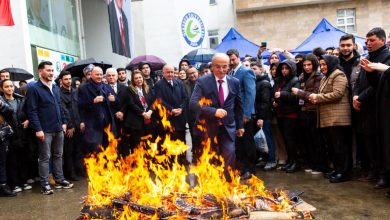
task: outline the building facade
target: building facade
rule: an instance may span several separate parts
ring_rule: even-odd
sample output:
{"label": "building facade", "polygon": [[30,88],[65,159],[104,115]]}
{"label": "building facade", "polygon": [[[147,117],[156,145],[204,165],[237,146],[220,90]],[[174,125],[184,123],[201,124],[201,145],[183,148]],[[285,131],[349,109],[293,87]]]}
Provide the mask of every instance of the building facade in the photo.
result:
{"label": "building facade", "polygon": [[387,14],[390,10],[390,1],[384,0],[372,0],[368,1],[364,0],[276,0],[272,1],[260,0],[235,0],[236,21],[237,29],[250,40],[258,44],[264,41],[268,42],[268,48],[275,48],[294,49],[308,37],[322,18],[326,18],[331,24],[349,33],[364,37],[369,30],[375,27],[383,27],[388,33],[390,30],[390,24],[387,20]]}
{"label": "building facade", "polygon": [[[135,57],[139,55],[150,54],[156,55],[162,58],[167,62],[176,65],[183,56],[190,51],[197,48],[206,48],[213,47],[219,44],[222,38],[234,24],[234,13],[233,0],[133,0],[125,10],[132,15],[127,19],[129,24],[131,44],[131,58],[114,53],[111,40],[108,5],[113,1],[129,3],[129,0],[11,0],[11,8],[15,26],[0,26],[0,35],[2,39],[0,46],[2,52],[0,62],[0,69],[13,66],[22,68],[36,74],[37,64],[42,60],[51,60],[55,66],[55,73],[59,74],[64,66],[78,59],[83,59],[92,57],[99,60],[112,63],[114,67],[124,67]],[[195,38],[190,40],[189,36]]]}

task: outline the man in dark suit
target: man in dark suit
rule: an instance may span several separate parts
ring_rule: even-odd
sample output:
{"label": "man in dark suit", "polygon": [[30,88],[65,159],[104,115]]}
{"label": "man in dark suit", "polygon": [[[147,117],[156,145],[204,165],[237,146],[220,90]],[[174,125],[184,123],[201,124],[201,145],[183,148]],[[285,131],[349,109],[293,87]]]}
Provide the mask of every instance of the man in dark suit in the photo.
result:
{"label": "man in dark suit", "polygon": [[109,18],[111,37],[113,52],[130,58],[129,33],[128,26],[128,22],[125,14],[122,8],[123,4],[123,0],[112,0],[108,6]]}
{"label": "man in dark suit", "polygon": [[[163,79],[159,80],[154,87],[155,97],[161,101],[163,106],[171,113],[168,118],[173,128],[173,132],[167,132],[167,130],[160,127],[159,130],[160,137],[165,137],[165,134],[170,133],[171,135],[171,139],[174,140],[178,139],[185,143],[185,134],[186,124],[185,111],[184,113],[187,98],[184,86],[181,80],[174,79],[174,66],[167,64],[163,68]],[[180,158],[181,163],[187,163],[184,153]]]}
{"label": "man in dark suit", "polygon": [[[107,82],[115,92],[118,98],[118,104],[119,102],[118,109],[114,109],[116,127],[117,127],[118,136],[121,136],[122,126],[124,117],[125,107],[125,97],[128,95],[129,91],[128,92],[129,87],[122,84],[123,83],[118,83],[118,73],[116,69],[114,68],[108,68],[106,71],[106,78]],[[119,142],[118,149],[119,152],[123,155],[128,155],[130,149],[129,146],[125,146],[124,147],[123,142]]]}
{"label": "man in dark suit", "polygon": [[[240,89],[239,81],[233,77],[226,75],[229,69],[229,56],[219,53],[214,55],[211,67],[213,74],[209,74],[199,78],[196,84],[190,100],[190,110],[196,112],[197,120],[194,132],[195,137],[199,142],[197,146],[193,146],[195,161],[202,153],[201,141],[209,137],[212,142],[212,146],[216,152],[223,156],[225,163],[225,177],[229,182],[231,179],[227,168],[230,167],[234,169],[236,160],[235,145],[236,136],[242,137],[244,133],[243,116],[243,111],[241,99],[239,95]],[[199,102],[201,98],[205,98],[211,101],[210,105],[201,105]],[[206,128],[206,134],[198,128],[202,126]]]}
{"label": "man in dark suit", "polygon": [[195,124],[195,120],[196,120],[194,112],[190,111],[189,108],[189,104],[190,98],[194,89],[196,82],[198,78],[198,71],[195,67],[191,66],[186,70],[186,73],[188,77],[188,79],[184,81],[184,85],[188,100],[186,104],[187,104],[186,109],[187,109],[186,113],[186,117],[188,125],[189,125],[189,130],[192,138]]}
{"label": "man in dark suit", "polygon": [[254,72],[250,69],[241,64],[240,59],[239,52],[235,49],[231,49],[227,51],[230,61],[231,75],[239,80],[240,84],[240,95],[243,105],[244,113],[244,122],[245,134],[240,139],[239,137],[236,143],[237,145],[237,158],[241,174],[241,179],[247,179],[251,177],[251,174],[254,174],[255,170],[256,154],[256,150],[252,131],[253,125],[252,117],[255,113],[254,105],[255,101],[256,93],[256,78]]}
{"label": "man in dark suit", "polygon": [[92,71],[90,80],[79,87],[78,98],[78,103],[80,119],[85,125],[84,132],[84,138],[87,144],[88,150],[90,152],[100,152],[98,146],[102,144],[105,148],[108,144],[107,135],[103,130],[109,125],[111,125],[111,131],[117,138],[117,132],[114,113],[117,108],[118,110],[118,99],[116,94],[112,87],[102,82],[103,74],[103,70],[99,67],[95,66]]}

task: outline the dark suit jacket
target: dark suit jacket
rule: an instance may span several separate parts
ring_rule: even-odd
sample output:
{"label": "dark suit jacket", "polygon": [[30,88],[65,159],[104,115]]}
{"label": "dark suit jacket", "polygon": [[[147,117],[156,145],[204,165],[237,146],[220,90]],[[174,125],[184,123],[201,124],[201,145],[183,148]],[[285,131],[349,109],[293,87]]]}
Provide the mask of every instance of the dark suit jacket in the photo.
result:
{"label": "dark suit jacket", "polygon": [[[214,74],[208,74],[198,79],[190,100],[190,110],[194,111],[197,116],[197,120],[196,124],[200,124],[201,120],[205,120],[205,124],[208,136],[212,139],[218,135],[219,128],[219,124],[221,121],[228,133],[231,140],[234,141],[236,136],[236,130],[243,128],[243,111],[241,99],[239,94],[240,90],[240,84],[238,80],[231,76],[227,76],[227,80],[229,93],[222,107],[219,101],[219,94]],[[222,119],[215,118],[215,113],[218,108],[224,108],[227,112],[227,116]],[[203,97],[212,101],[209,106],[199,104],[199,100]],[[195,126],[194,135],[202,135],[202,132]]]}
{"label": "dark suit jacket", "polygon": [[[90,81],[88,81],[79,87],[78,96],[78,101],[79,113],[81,121],[85,123],[85,140],[89,143],[101,144],[103,139],[104,128],[109,124],[111,124],[111,132],[117,137],[117,131],[114,114],[116,109],[118,109],[118,98],[113,89],[107,84],[102,83],[102,88],[100,89],[94,84]],[[104,95],[104,100],[102,103],[94,104],[93,99],[99,95]],[[110,93],[115,96],[115,102],[110,102],[108,99],[109,92]]]}
{"label": "dark suit jacket", "polygon": [[183,83],[179,80],[173,79],[173,88],[168,82],[168,81],[163,78],[156,83],[154,87],[154,92],[156,99],[160,99],[162,101],[162,105],[168,110],[171,111],[176,108],[181,108],[183,113],[178,116],[168,116],[168,119],[176,131],[181,131],[185,130],[185,126],[186,122],[185,113],[186,100],[187,98],[185,90]]}
{"label": "dark suit jacket", "polygon": [[[144,127],[144,117],[141,115],[145,112],[141,102],[137,93],[130,89],[129,88],[126,92],[127,94],[124,101],[125,101],[124,110],[125,108],[124,114],[125,114],[123,123],[124,127],[133,129],[138,130],[142,130]],[[151,90],[147,94],[144,89],[143,92],[145,98],[148,105],[148,107],[145,111],[149,111],[152,107],[154,100],[154,96],[151,91]]]}
{"label": "dark suit jacket", "polygon": [[113,52],[130,58],[129,34],[128,26],[128,22],[126,16],[122,9],[121,12],[122,14],[123,28],[125,40],[125,52],[122,48],[122,43],[120,31],[120,25],[118,21],[115,5],[115,0],[112,0],[108,7],[109,16],[109,20],[111,36],[111,40],[112,44]]}
{"label": "dark suit jacket", "polygon": [[126,97],[128,93],[129,87],[124,85],[120,83],[115,84],[117,85],[117,93],[116,93],[118,97],[119,105],[119,109],[115,112],[120,111],[124,113],[125,109],[124,111],[125,101],[125,97]]}
{"label": "dark suit jacket", "polygon": [[250,119],[252,115],[255,114],[255,109],[256,87],[256,78],[254,72],[250,69],[246,67],[242,64],[236,72],[235,71],[234,77],[238,79],[240,82],[240,94],[244,111],[244,116]]}
{"label": "dark suit jacket", "polygon": [[195,113],[189,109],[189,104],[190,98],[194,89],[196,82],[196,81],[194,82],[188,79],[185,82],[184,80],[184,85],[187,97],[186,108],[186,119],[191,129],[194,125],[196,120]]}

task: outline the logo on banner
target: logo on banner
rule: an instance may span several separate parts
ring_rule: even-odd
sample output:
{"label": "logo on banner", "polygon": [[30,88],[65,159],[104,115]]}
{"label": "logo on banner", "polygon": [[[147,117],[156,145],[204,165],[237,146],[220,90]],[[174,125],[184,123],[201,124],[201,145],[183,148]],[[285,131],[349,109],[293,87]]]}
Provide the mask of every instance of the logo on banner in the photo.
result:
{"label": "logo on banner", "polygon": [[201,45],[204,39],[205,35],[205,28],[203,22],[200,17],[196,14],[192,12],[189,12],[184,16],[181,24],[181,28],[182,34],[187,44],[193,47],[197,47]]}

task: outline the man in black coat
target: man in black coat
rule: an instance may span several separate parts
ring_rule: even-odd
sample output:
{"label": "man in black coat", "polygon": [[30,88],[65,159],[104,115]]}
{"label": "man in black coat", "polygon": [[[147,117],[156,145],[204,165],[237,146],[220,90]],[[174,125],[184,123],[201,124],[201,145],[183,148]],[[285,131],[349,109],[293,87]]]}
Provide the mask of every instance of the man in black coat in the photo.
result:
{"label": "man in black coat", "polygon": [[[390,106],[389,102],[390,86],[389,82],[390,78],[387,69],[384,73],[384,68],[380,71],[369,66],[369,64],[373,62],[377,63],[379,62],[385,64],[390,65],[390,52],[385,44],[386,40],[386,36],[385,31],[381,28],[374,28],[368,32],[366,36],[366,43],[369,54],[367,59],[362,59],[362,63],[363,69],[359,76],[359,80],[364,82],[365,79],[370,84],[366,87],[371,89],[370,93],[373,97],[374,101],[369,104],[368,108],[372,108],[376,107],[375,113],[376,121],[376,126],[375,137],[378,138],[371,141],[375,141],[378,140],[378,150],[376,155],[380,165],[380,178],[374,188],[379,189],[387,187],[390,185],[390,127],[388,110]],[[360,96],[352,101],[355,108],[363,108],[364,98],[362,103]],[[367,96],[367,91],[366,93],[361,93]]]}
{"label": "man in black coat", "polygon": [[114,136],[117,137],[117,132],[115,120],[115,112],[118,108],[118,97],[112,87],[102,82],[103,72],[101,68],[96,66],[93,69],[91,73],[91,79],[80,86],[78,93],[78,103],[80,119],[85,125],[84,132],[84,136],[89,152],[98,152],[101,150],[97,147],[101,145],[105,148],[108,144],[107,135],[103,130],[109,125]]}
{"label": "man in black coat", "polygon": [[129,32],[128,27],[128,21],[122,7],[123,5],[123,0],[112,0],[108,6],[109,18],[110,29],[113,52],[130,58]]}
{"label": "man in black coat", "polygon": [[[167,118],[170,122],[172,127],[173,127],[173,131],[171,132],[159,126],[159,133],[161,137],[165,137],[166,133],[171,133],[171,139],[174,140],[178,139],[185,143],[185,134],[186,124],[185,111],[184,113],[187,98],[184,86],[181,81],[174,78],[174,66],[167,64],[163,68],[163,78],[156,83],[154,87],[155,96],[157,100],[161,101],[162,105],[170,112]],[[187,163],[184,152],[180,159],[182,163]]]}
{"label": "man in black coat", "polygon": [[190,98],[192,94],[196,83],[198,78],[198,71],[195,67],[191,66],[186,70],[186,73],[188,77],[188,79],[184,81],[184,85],[187,97],[186,110],[186,118],[188,123],[191,136],[192,138],[193,136],[193,132],[195,124],[196,118],[196,116],[194,112],[189,109],[189,104]]}
{"label": "man in black coat", "polygon": [[65,178],[72,180],[79,180],[79,177],[76,176],[75,167],[75,162],[77,152],[80,150],[75,142],[75,135],[77,126],[76,117],[78,117],[78,112],[76,99],[73,98],[74,94],[71,85],[72,82],[71,73],[67,71],[62,71],[58,77],[60,84],[60,90],[61,104],[65,114],[68,119],[67,128],[64,139],[64,167],[63,167]]}

